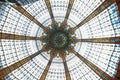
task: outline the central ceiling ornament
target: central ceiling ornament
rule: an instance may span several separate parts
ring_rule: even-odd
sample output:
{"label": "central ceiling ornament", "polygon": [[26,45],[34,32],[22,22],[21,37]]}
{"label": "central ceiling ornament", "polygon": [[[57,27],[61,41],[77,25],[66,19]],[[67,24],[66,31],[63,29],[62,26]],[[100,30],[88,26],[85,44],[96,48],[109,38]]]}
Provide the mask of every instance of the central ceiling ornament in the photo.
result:
{"label": "central ceiling ornament", "polygon": [[68,25],[64,26],[66,25],[55,24],[57,25],[52,25],[45,30],[43,34],[44,34],[42,37],[42,42],[44,43],[43,46],[45,47],[45,51],[52,53],[50,52],[54,53],[58,58],[60,55],[65,55],[69,53],[70,53],[71,50],[69,50],[72,46],[73,48],[73,46],[75,39],[73,31],[71,31],[71,29]]}
{"label": "central ceiling ornament", "polygon": [[64,47],[69,45],[69,38],[68,34],[65,33],[60,31],[56,31],[50,36],[49,37],[50,41],[48,42],[55,48],[59,48],[57,49],[63,48],[64,48]]}

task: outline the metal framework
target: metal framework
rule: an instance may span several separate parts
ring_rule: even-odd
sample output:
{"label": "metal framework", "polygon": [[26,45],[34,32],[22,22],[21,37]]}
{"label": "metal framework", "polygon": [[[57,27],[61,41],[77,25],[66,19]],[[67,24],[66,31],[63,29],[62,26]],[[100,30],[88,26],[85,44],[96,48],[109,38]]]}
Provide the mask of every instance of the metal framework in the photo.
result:
{"label": "metal framework", "polygon": [[11,6],[23,15],[35,23],[44,30],[46,30],[46,28],[36,19],[35,18],[34,16],[33,16],[28,12],[21,6],[19,5],[15,5],[17,6]]}
{"label": "metal framework", "polygon": [[42,38],[38,37],[35,37],[25,36],[13,34],[4,33],[0,33],[0,39],[4,39],[17,40],[40,40]]}
{"label": "metal framework", "polygon": [[[97,74],[100,75],[98,76],[104,80],[119,80],[119,77],[118,79],[120,72],[120,62],[118,66],[118,71],[116,75],[115,79],[114,79],[109,75],[98,67],[82,56],[77,52],[73,50],[72,49],[73,54],[74,54],[81,60],[90,68]],[[117,1],[113,0],[106,0],[97,8],[87,17],[74,28],[77,29],[83,25],[88,22],[103,11],[107,8],[112,4],[115,2],[117,3],[119,12],[120,12],[120,1],[116,0]],[[44,51],[42,50],[41,50],[37,52],[17,62],[0,70],[0,79],[1,79],[13,71],[26,63],[38,55],[42,52]],[[120,44],[120,36],[118,37],[101,38],[85,39],[78,39],[74,42],[86,42],[101,43],[116,44]],[[0,33],[0,39],[6,39],[23,40],[40,40],[40,38],[36,37],[34,37],[18,35],[4,33]],[[18,6],[11,6],[18,11],[23,15],[38,25],[43,29],[46,30],[46,28],[37,20],[28,12],[21,6],[17,5]],[[40,76],[40,80],[45,80],[46,77],[51,64],[54,57],[55,57],[54,53],[53,51],[50,55],[50,60],[49,60],[47,65],[43,72],[41,78]],[[65,70],[66,80],[71,80],[70,74],[68,68],[67,63],[65,57],[66,56],[62,56],[63,62]],[[55,24],[56,22],[54,18],[53,13],[51,7],[50,0],[45,0],[45,2],[47,6],[50,16],[52,20],[52,23]],[[67,21],[74,2],[74,0],[70,0],[69,3],[67,11],[65,18],[66,19],[62,22],[65,24],[67,24]],[[6,0],[1,0],[4,1]]]}
{"label": "metal framework", "polygon": [[[45,26],[42,24],[36,19],[35,18],[34,16],[33,16],[27,11],[17,2],[15,0],[13,1],[9,0],[7,1],[16,3],[16,6],[11,6],[23,15],[32,21],[40,27],[45,30],[46,30]],[[2,2],[6,2],[6,0],[2,0]]]}
{"label": "metal framework", "polygon": [[82,56],[77,52],[73,50],[72,49],[73,54],[74,54],[82,61],[90,68],[98,75],[101,76],[99,77],[103,79],[101,80],[114,80],[114,78],[113,78],[105,72],[91,62]]}
{"label": "metal framework", "polygon": [[74,3],[74,0],[69,0],[69,2],[67,10],[64,21],[63,21],[62,25],[67,25],[67,23],[71,10]]}
{"label": "metal framework", "polygon": [[115,0],[106,0],[97,8],[88,16],[81,22],[75,27],[73,28],[77,29],[83,25],[88,22],[96,16],[102,12],[106,9],[112,4],[115,3]]}
{"label": "metal framework", "polygon": [[120,44],[120,36],[116,37],[111,37],[101,38],[97,38],[85,39],[78,39],[74,42],[89,42],[96,43],[100,43],[113,44]]}
{"label": "metal framework", "polygon": [[120,17],[120,0],[116,0],[117,5],[118,7],[119,15]]}
{"label": "metal framework", "polygon": [[120,60],[118,64],[117,72],[114,79],[116,80],[120,80]]}
{"label": "metal framework", "polygon": [[41,49],[41,50],[23,59],[11,65],[4,68],[0,70],[0,80],[10,73],[18,68],[26,63],[31,60],[35,57],[38,56],[42,51],[43,53],[43,49]]}
{"label": "metal framework", "polygon": [[40,78],[40,80],[45,80],[50,67],[53,60],[55,56],[54,52],[51,52],[50,55],[50,60],[49,60],[47,65],[46,68],[45,68],[43,73],[42,74]]}
{"label": "metal framework", "polygon": [[71,78],[67,64],[65,56],[61,56],[61,57],[63,61],[64,68],[65,70],[66,80],[71,80]]}
{"label": "metal framework", "polygon": [[52,10],[50,0],[44,0],[48,9],[52,22],[53,25],[57,24],[56,23]]}

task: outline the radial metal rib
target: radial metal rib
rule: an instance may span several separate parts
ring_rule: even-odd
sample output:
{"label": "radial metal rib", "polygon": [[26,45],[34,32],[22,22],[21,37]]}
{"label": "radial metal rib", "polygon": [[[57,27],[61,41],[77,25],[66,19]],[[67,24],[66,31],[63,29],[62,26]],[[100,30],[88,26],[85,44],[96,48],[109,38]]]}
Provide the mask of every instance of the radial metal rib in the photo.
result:
{"label": "radial metal rib", "polygon": [[88,60],[82,56],[77,52],[73,50],[72,49],[73,54],[74,54],[82,61],[92,70],[103,80],[115,80],[113,78],[101,69]]}
{"label": "radial metal rib", "polygon": [[33,16],[21,6],[17,5],[18,6],[12,6],[12,7],[23,15],[35,23],[40,27],[45,30],[47,29],[36,19],[35,18],[34,16]]}
{"label": "radial metal rib", "polygon": [[0,33],[0,39],[4,39],[15,40],[41,40],[41,37],[35,37],[25,36],[13,34],[4,33]]}
{"label": "radial metal rib", "polygon": [[52,22],[52,24],[56,24],[56,23],[53,13],[51,6],[50,0],[44,0],[48,9]]}
{"label": "radial metal rib", "polygon": [[88,42],[95,43],[99,43],[112,44],[120,44],[120,36],[116,36],[118,37],[111,37],[101,38],[97,38],[85,39],[76,39],[73,41],[74,43],[81,42]]}
{"label": "radial metal rib", "polygon": [[77,29],[89,21],[102,12],[106,9],[112,4],[116,2],[115,0],[106,0],[97,8],[88,16],[74,28]]}
{"label": "radial metal rib", "polygon": [[63,20],[62,25],[66,25],[67,23],[67,21],[69,17],[71,11],[74,1],[75,0],[69,0],[69,2],[67,10],[64,21]]}
{"label": "radial metal rib", "polygon": [[65,56],[60,57],[62,58],[65,71],[66,79],[67,80],[71,80],[71,78],[67,64],[65,57]]}
{"label": "radial metal rib", "polygon": [[119,15],[120,17],[120,0],[115,0],[118,7]]}
{"label": "radial metal rib", "polygon": [[43,49],[39,51],[21,60],[11,65],[4,68],[0,70],[0,80],[10,73],[15,70],[29,61],[32,60],[32,59],[40,54],[42,54],[40,53],[44,51],[44,49]]}
{"label": "radial metal rib", "polygon": [[50,55],[50,59],[45,69],[44,70],[44,71],[41,76],[40,79],[41,80],[45,80],[50,67],[54,57],[55,57],[55,54],[51,52]]}
{"label": "radial metal rib", "polygon": [[120,60],[118,64],[117,72],[114,79],[116,80],[120,80]]}

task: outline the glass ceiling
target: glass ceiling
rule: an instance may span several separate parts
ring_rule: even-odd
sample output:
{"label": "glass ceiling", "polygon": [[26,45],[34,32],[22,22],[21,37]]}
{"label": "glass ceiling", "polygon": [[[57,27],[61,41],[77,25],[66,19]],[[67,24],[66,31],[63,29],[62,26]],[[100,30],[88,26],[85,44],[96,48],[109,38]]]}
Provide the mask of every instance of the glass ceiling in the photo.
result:
{"label": "glass ceiling", "polygon": [[[99,38],[120,36],[120,19],[118,13],[118,9],[116,3],[114,3],[98,15],[88,22],[83,25],[75,32],[77,37],[81,39]],[[117,65],[120,60],[120,44],[112,44],[94,43],[84,42],[80,42],[75,45],[75,50],[84,57],[100,68],[108,74],[113,77],[114,77],[117,71],[117,69],[116,71]],[[32,21],[27,18],[19,12],[12,7],[9,3],[0,2],[0,32],[6,33],[13,34],[28,36],[39,37],[41,36],[43,32],[42,28],[41,28]],[[38,40],[12,40],[0,39],[0,69],[4,68],[21,60],[40,50],[42,47],[42,42]],[[39,80],[50,58],[50,55],[45,52],[42,53],[12,72],[5,77],[5,80]],[[77,25],[82,21],[96,9],[105,0],[75,0],[71,11],[68,20],[67,24],[71,26],[71,27],[75,27]],[[67,63],[70,75],[72,80],[103,80],[93,71],[82,61],[76,56],[73,54],[69,54],[66,58]],[[46,27],[50,25],[52,21],[51,20],[47,7],[44,1],[45,0],[37,0],[39,1],[31,0],[31,3],[30,1],[26,0],[25,1],[21,0],[22,7],[27,11]],[[62,59],[57,57],[53,59],[53,60],[47,75],[46,80],[64,80],[66,79],[64,67]],[[53,13],[54,17],[57,22],[61,22],[64,20],[66,13],[69,1],[70,0],[50,0]]]}

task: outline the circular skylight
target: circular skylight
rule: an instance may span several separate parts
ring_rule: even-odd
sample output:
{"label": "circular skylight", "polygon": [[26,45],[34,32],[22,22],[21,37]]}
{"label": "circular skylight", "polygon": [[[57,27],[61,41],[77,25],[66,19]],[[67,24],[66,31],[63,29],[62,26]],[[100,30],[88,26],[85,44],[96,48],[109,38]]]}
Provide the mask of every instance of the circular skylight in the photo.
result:
{"label": "circular skylight", "polygon": [[0,79],[11,80],[101,80],[109,77],[114,79],[117,72],[118,63],[120,60],[120,20],[118,8],[118,4],[112,0],[11,0],[14,2],[0,2]]}

